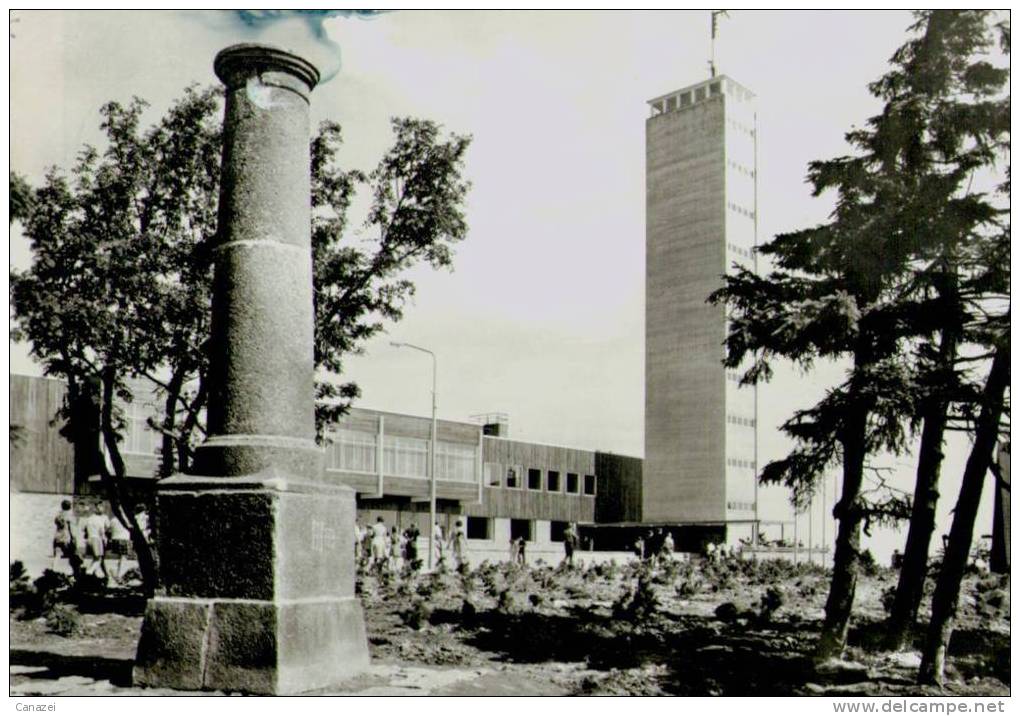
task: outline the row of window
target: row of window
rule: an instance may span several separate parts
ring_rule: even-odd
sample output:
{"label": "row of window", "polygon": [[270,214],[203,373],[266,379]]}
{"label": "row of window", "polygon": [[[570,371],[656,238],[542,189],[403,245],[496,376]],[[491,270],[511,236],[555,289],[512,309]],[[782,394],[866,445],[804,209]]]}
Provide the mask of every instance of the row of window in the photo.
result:
{"label": "row of window", "polygon": [[727,466],[733,467],[755,469],[755,464],[753,461],[734,458],[727,458],[726,462]]}
{"label": "row of window", "polygon": [[738,511],[747,511],[752,512],[755,510],[755,506],[754,502],[738,501],[727,501],[727,509]]}
{"label": "row of window", "polygon": [[731,243],[727,243],[727,247],[729,251],[738,255],[748,258],[752,258],[754,254],[754,249],[746,249]]}
{"label": "row of window", "polygon": [[[330,442],[327,449],[327,467],[330,469],[373,474],[377,474],[378,435],[370,432],[342,429],[330,433]],[[395,476],[419,478],[428,478],[429,441],[424,439],[385,435],[383,442],[383,473]],[[477,478],[476,472],[477,446],[438,441],[436,448],[436,479],[474,483]]]}
{"label": "row of window", "polygon": [[720,82],[715,82],[705,86],[700,87],[673,95],[655,103],[652,107],[656,113],[666,113],[674,111],[679,108],[685,108],[702,101],[711,96],[718,96],[722,94],[722,86]]}
{"label": "row of window", "polygon": [[726,415],[726,421],[728,424],[745,426],[748,427],[756,427],[756,420],[752,418],[748,418],[734,415]]}
{"label": "row of window", "polygon": [[755,216],[755,212],[740,206],[732,202],[727,202],[727,208],[752,220]]}
{"label": "row of window", "polygon": [[[490,540],[494,538],[493,531],[493,518],[467,516],[466,535],[469,540]],[[516,540],[523,537],[526,542],[535,542],[535,521],[524,519],[510,519],[510,540]],[[565,542],[565,533],[569,523],[565,521],[553,521],[549,523],[550,529],[549,542]]]}
{"label": "row of window", "polygon": [[584,475],[568,472],[564,474],[556,470],[544,470],[536,468],[525,469],[523,465],[504,465],[497,463],[486,463],[484,467],[487,484],[491,487],[501,487],[511,489],[524,489],[557,493],[596,495],[596,479],[594,475]]}
{"label": "row of window", "polygon": [[745,175],[752,178],[756,175],[754,169],[750,169],[737,162],[732,160],[727,160],[727,165],[736,171]]}
{"label": "row of window", "polygon": [[735,129],[748,134],[749,136],[754,137],[755,133],[754,128],[732,119],[727,120],[731,126]]}

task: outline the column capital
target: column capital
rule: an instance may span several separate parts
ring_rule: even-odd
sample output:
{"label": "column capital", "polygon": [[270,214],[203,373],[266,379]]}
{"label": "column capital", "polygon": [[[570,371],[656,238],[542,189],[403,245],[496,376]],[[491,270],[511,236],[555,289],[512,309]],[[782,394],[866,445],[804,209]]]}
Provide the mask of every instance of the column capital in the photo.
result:
{"label": "column capital", "polygon": [[283,73],[297,78],[303,82],[311,92],[320,80],[320,72],[311,62],[291,52],[272,45],[253,43],[243,43],[228,47],[219,52],[214,61],[214,71],[218,78],[230,89],[243,84],[251,76],[264,73]]}

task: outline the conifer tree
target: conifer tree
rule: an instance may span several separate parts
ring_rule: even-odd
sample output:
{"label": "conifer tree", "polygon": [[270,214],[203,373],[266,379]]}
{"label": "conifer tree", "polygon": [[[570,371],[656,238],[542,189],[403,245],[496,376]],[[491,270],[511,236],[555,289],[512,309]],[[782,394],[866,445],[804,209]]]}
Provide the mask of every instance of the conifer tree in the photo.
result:
{"label": "conifer tree", "polygon": [[[795,501],[804,502],[829,464],[842,463],[843,489],[833,513],[839,522],[826,616],[817,652],[821,658],[838,655],[844,646],[855,591],[861,532],[874,520],[895,520],[911,514],[910,568],[905,566],[901,605],[914,604],[907,622],[912,623],[924,578],[944,433],[952,406],[974,403],[973,371],[959,368],[960,346],[980,339],[974,328],[976,317],[1004,285],[985,269],[995,250],[988,244],[1002,212],[990,198],[966,188],[975,170],[993,165],[1002,153],[1002,132],[1008,133],[1008,105],[991,96],[1003,85],[1002,71],[973,56],[988,44],[985,12],[918,12],[913,38],[892,57],[892,70],[869,87],[885,104],[882,112],[845,136],[855,154],[811,163],[809,175],[816,196],[832,189],[838,200],[827,224],[777,237],[759,250],[773,260],[776,270],[764,279],[741,269],[712,298],[730,303],[727,366],[738,367],[750,356],[745,382],[769,379],[771,359],[784,357],[808,369],[816,358],[842,358],[850,363],[846,379],[813,408],[796,413],[782,428],[797,443],[789,456],[765,466],[759,479],[791,487]],[[912,430],[921,432],[917,494],[912,504],[893,491],[868,489],[869,458],[884,451],[902,453]]]}

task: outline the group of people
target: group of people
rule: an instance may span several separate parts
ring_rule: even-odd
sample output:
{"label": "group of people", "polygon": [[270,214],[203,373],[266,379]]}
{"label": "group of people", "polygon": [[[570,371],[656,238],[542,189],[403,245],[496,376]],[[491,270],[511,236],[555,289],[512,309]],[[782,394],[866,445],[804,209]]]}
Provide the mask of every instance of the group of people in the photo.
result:
{"label": "group of people", "polygon": [[[111,518],[104,504],[82,504],[76,512],[72,500],[66,499],[61,502],[61,509],[55,517],[52,556],[54,570],[60,558],[67,559],[74,576],[94,574],[109,582],[111,575],[107,565],[107,558],[116,558],[116,573],[112,576],[118,581],[122,578],[125,560],[132,555],[130,532],[120,519]],[[148,519],[143,507],[139,505],[134,516],[143,534],[148,534]]]}
{"label": "group of people", "polygon": [[[422,565],[418,555],[418,540],[421,535],[417,525],[413,523],[401,533],[395,525],[388,528],[383,517],[379,516],[372,525],[364,528],[359,521],[355,523],[354,543],[356,563],[364,569],[386,570],[398,573],[405,565],[416,571]],[[449,552],[455,567],[465,562],[467,538],[463,520],[457,520],[448,541],[444,540],[443,530],[437,521],[434,526],[433,550],[438,564],[443,562]]]}
{"label": "group of people", "polygon": [[641,559],[667,558],[672,559],[675,548],[675,542],[671,532],[666,531],[660,528],[653,530],[648,530],[644,536],[639,536],[635,542],[634,547],[635,554]]}

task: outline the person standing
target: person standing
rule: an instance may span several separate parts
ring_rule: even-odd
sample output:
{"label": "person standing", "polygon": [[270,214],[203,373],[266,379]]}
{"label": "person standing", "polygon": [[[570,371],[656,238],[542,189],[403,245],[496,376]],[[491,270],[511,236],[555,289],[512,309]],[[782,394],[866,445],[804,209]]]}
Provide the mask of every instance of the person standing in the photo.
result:
{"label": "person standing", "polygon": [[639,560],[643,560],[645,553],[645,541],[640,534],[634,544],[634,551]]}
{"label": "person standing", "polygon": [[457,520],[450,540],[450,548],[455,567],[459,567],[465,561],[466,543],[466,534],[462,520]]}
{"label": "person standing", "polygon": [[673,555],[675,548],[675,542],[671,532],[666,532],[666,533],[663,539],[662,554],[666,559],[671,560],[673,559]]}
{"label": "person standing", "polygon": [[53,561],[52,568],[56,569],[56,562],[58,558],[65,557],[68,561],[75,579],[81,573],[82,561],[78,553],[78,545],[77,532],[78,528],[77,519],[73,509],[72,500],[64,499],[61,503],[61,509],[54,518],[55,531],[53,541]]}
{"label": "person standing", "polygon": [[418,548],[417,541],[420,535],[420,532],[416,524],[413,522],[405,532],[405,558],[411,569],[416,571],[419,565],[418,554]]}
{"label": "person standing", "polygon": [[575,527],[573,523],[569,523],[564,532],[565,563],[570,567],[574,567],[574,553],[577,545],[578,535]]}
{"label": "person standing", "polygon": [[524,536],[520,536],[517,540],[517,561],[522,566],[526,566],[526,541]]}
{"label": "person standing", "polygon": [[434,525],[434,532],[433,536],[434,548],[436,552],[437,561],[437,565],[443,561],[444,557],[444,533],[438,521],[436,521]]}
{"label": "person standing", "polygon": [[109,521],[109,539],[108,550],[109,554],[117,558],[117,567],[114,579],[119,582],[123,572],[123,563],[125,558],[129,556],[130,540],[130,534],[128,530],[119,519],[115,518]]}
{"label": "person standing", "polygon": [[401,566],[404,548],[403,538],[396,525],[391,528],[389,539],[389,548],[390,558],[389,567],[392,572],[399,573]]}
{"label": "person standing", "polygon": [[109,575],[105,564],[106,542],[110,526],[109,521],[101,506],[97,505],[90,509],[84,520],[84,532],[86,547],[86,557],[90,557],[93,561],[84,569],[87,575],[97,564],[102,572],[104,580],[109,580]]}
{"label": "person standing", "polygon": [[371,550],[370,567],[384,567],[387,560],[387,551],[386,547],[387,535],[387,530],[382,516],[379,516],[371,529]]}

